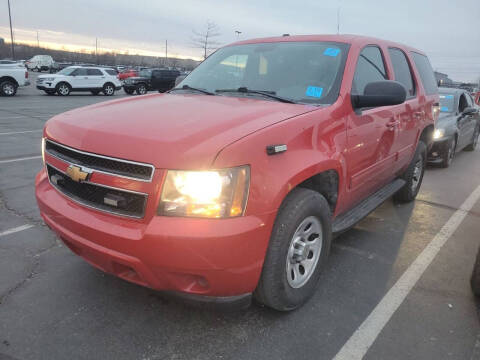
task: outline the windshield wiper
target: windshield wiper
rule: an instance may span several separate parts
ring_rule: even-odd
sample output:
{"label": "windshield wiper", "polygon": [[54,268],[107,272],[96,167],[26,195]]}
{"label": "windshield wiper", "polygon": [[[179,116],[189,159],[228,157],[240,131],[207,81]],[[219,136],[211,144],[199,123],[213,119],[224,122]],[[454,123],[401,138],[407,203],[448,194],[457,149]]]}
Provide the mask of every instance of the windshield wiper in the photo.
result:
{"label": "windshield wiper", "polygon": [[253,90],[249,89],[246,87],[240,87],[236,89],[218,89],[214,91],[217,93],[224,93],[228,92],[237,93],[254,94],[258,94],[281,102],[290,103],[296,103],[296,102],[290,99],[286,98],[276,95],[275,91]]}
{"label": "windshield wiper", "polygon": [[169,94],[171,91],[180,90],[190,90],[199,92],[203,93],[207,95],[216,95],[216,94],[207,90],[206,90],[199,88],[192,87],[188,85],[184,85],[180,88],[174,88],[169,91],[168,90]]}

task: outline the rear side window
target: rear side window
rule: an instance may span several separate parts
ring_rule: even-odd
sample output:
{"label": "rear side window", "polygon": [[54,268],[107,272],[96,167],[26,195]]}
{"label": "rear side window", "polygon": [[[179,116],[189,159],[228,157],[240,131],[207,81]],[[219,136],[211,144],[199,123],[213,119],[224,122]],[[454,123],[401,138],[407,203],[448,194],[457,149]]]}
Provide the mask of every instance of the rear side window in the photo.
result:
{"label": "rear side window", "polygon": [[387,79],[387,76],[385,68],[384,61],[381,51],[377,46],[366,46],[361,52],[359,56],[355,72],[354,79],[352,86],[352,94],[357,95],[363,95],[365,87],[368,83]]}
{"label": "rear side window", "polygon": [[421,80],[424,88],[427,95],[432,95],[438,93],[438,89],[437,85],[431,65],[427,57],[418,53],[412,52],[413,59],[416,67],[420,75]]}
{"label": "rear side window", "polygon": [[105,70],[107,74],[114,76],[118,75],[116,74],[118,73],[114,70],[106,69],[108,70]]}
{"label": "rear side window", "polygon": [[87,69],[87,75],[92,76],[101,76],[103,75],[101,71],[98,69]]}
{"label": "rear side window", "polygon": [[80,76],[86,76],[87,74],[87,69],[83,68],[78,68],[72,72],[71,75]]}
{"label": "rear side window", "polygon": [[407,98],[415,96],[415,87],[412,74],[405,54],[402,50],[395,48],[389,48],[389,53],[392,63],[394,72],[395,80],[401,83],[406,88],[407,94]]}

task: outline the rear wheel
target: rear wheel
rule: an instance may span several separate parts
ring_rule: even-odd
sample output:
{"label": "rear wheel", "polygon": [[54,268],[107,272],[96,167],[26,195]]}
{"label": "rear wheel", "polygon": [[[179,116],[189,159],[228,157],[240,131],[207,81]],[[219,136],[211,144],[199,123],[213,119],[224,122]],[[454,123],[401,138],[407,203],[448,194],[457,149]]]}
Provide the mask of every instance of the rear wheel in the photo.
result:
{"label": "rear wheel", "polygon": [[456,144],[457,142],[455,137],[448,141],[447,148],[442,157],[442,160],[441,165],[443,168],[447,168],[452,164],[456,149]]}
{"label": "rear wheel", "polygon": [[408,168],[401,177],[406,183],[394,196],[394,200],[405,203],[413,201],[416,197],[420,189],[424,174],[425,170],[426,160],[426,145],[421,141],[419,141],[415,154]]}
{"label": "rear wheel", "polygon": [[147,93],[147,89],[145,84],[140,84],[138,85],[137,85],[136,89],[136,93],[139,95],[143,95]]}
{"label": "rear wheel", "polygon": [[110,96],[114,95],[115,91],[115,89],[114,85],[110,83],[106,83],[103,87],[103,92],[105,96]]}
{"label": "rear wheel", "polygon": [[70,85],[64,82],[60,82],[62,83],[57,84],[56,88],[56,92],[61,96],[67,96],[70,94],[71,90],[71,89]]}
{"label": "rear wheel", "polygon": [[10,97],[15,95],[18,87],[16,83],[10,80],[5,80],[0,83],[0,95]]}
{"label": "rear wheel", "polygon": [[467,151],[473,151],[475,150],[478,143],[478,139],[480,134],[480,126],[477,126],[474,132],[473,139],[472,137],[472,142],[464,149]]}
{"label": "rear wheel", "polygon": [[255,294],[256,300],[265,305],[280,311],[288,311],[299,307],[313,295],[320,276],[321,270],[329,254],[331,241],[331,218],[330,207],[322,195],[312,190],[301,188],[296,188],[287,197],[279,210],[271,236],[260,279]]}

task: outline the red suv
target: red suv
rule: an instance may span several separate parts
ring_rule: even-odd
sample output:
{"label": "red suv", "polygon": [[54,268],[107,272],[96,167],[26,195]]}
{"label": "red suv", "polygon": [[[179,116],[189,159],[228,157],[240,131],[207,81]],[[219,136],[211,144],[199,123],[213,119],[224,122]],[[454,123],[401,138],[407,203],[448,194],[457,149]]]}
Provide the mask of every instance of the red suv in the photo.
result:
{"label": "red suv", "polygon": [[259,302],[279,310],[291,310],[301,305],[312,295],[330,250],[332,235],[348,229],[392,195],[400,202],[412,201],[419,191],[438,110],[437,86],[429,61],[421,51],[392,42],[357,36],[289,36],[243,41],[221,48],[209,57],[169,93],[122,99],[81,108],[50,119],[45,126],[43,143],[44,167],[36,177],[36,196],[43,219],[73,252],[100,269],[135,283],[205,301],[249,301],[253,294]]}

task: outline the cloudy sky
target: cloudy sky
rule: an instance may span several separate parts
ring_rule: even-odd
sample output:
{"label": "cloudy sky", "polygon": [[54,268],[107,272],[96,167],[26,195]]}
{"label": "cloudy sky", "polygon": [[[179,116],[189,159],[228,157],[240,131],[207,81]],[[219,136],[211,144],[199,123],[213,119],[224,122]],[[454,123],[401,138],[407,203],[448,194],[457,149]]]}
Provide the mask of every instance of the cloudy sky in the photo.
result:
{"label": "cloudy sky", "polygon": [[[201,50],[194,48],[191,43],[192,29],[200,31],[208,19],[217,24],[222,35],[216,39],[224,45],[236,40],[235,30],[243,31],[239,39],[277,35],[285,33],[296,34],[337,33],[337,9],[340,5],[340,32],[373,36],[401,42],[421,49],[429,54],[434,69],[449,74],[454,80],[469,81],[479,79],[480,72],[480,0],[330,0],[305,0],[301,1],[271,0],[183,0],[176,1],[147,0],[11,0],[15,37],[16,41],[36,42],[37,31],[42,46],[92,50],[97,36],[99,49],[163,56],[167,38],[169,56],[201,58]],[[0,0],[0,36],[9,39],[7,0]]]}

